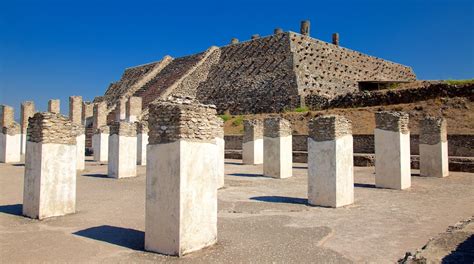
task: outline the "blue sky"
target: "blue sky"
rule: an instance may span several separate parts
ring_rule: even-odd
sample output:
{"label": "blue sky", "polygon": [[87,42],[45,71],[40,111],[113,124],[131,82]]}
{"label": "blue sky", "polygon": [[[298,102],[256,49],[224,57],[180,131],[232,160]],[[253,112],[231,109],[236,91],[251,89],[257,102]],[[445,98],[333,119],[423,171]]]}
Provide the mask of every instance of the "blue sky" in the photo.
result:
{"label": "blue sky", "polygon": [[103,94],[109,83],[118,80],[125,68],[161,59],[166,54],[176,57],[202,51],[213,45],[225,45],[234,37],[243,40],[249,39],[252,34],[270,35],[275,27],[298,32],[300,20],[311,19],[311,36],[329,42],[333,32],[339,32],[342,46],[407,65],[412,66],[419,79],[459,79],[474,78],[474,0],[428,0],[302,1],[140,1],[62,0],[14,1],[0,0],[0,103],[14,106],[18,118],[20,102],[27,100],[34,100],[39,110],[45,110],[49,98],[61,98],[63,114],[68,112],[67,98],[71,95],[82,95],[86,101]]}

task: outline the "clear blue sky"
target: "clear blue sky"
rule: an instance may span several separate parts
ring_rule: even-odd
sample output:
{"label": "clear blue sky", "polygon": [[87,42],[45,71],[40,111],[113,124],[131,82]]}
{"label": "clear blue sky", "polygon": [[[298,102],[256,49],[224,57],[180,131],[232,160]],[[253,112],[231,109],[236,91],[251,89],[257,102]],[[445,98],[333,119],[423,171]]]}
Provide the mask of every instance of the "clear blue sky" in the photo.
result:
{"label": "clear blue sky", "polygon": [[49,98],[61,98],[62,113],[67,113],[67,98],[71,95],[82,95],[86,101],[103,94],[109,83],[118,80],[125,68],[161,59],[166,54],[176,57],[202,51],[212,45],[225,45],[234,37],[243,40],[249,39],[252,34],[270,35],[275,27],[298,32],[300,20],[311,19],[311,36],[330,42],[332,32],[339,32],[342,46],[407,65],[412,66],[419,79],[457,79],[474,78],[474,0],[427,0],[305,1],[301,0],[285,1],[151,1],[51,0],[24,1],[18,0],[0,0],[0,103],[14,106],[18,118],[19,104],[26,100],[34,100],[39,110],[45,110]]}

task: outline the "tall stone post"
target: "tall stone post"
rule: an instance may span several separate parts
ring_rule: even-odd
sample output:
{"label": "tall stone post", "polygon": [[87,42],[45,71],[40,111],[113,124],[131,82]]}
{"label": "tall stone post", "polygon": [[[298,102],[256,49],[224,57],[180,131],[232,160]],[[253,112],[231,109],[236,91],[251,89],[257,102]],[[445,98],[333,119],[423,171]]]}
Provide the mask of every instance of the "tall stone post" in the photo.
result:
{"label": "tall stone post", "polygon": [[377,187],[396,189],[405,189],[411,186],[410,151],[410,135],[408,126],[409,118],[408,114],[403,112],[393,112],[384,111],[375,113],[376,128],[374,132],[375,142],[375,183]]}
{"label": "tall stone post", "polygon": [[291,125],[289,121],[282,118],[266,118],[264,121],[264,141],[263,145],[264,149],[264,153],[263,172],[264,176],[269,176],[275,178],[287,178],[292,176],[292,134]]}
{"label": "tall stone post", "polygon": [[5,105],[0,106],[1,114],[1,122],[0,127],[1,131],[0,136],[0,162],[3,163],[20,162],[21,158],[21,132],[20,125],[14,121],[14,111],[12,107]]}
{"label": "tall stone post", "polygon": [[108,159],[108,145],[109,139],[108,139],[110,131],[108,126],[106,125],[107,117],[107,104],[104,102],[94,104],[93,112],[93,127],[94,133],[92,139],[92,146],[94,154],[94,161],[102,162],[106,162]]}
{"label": "tall stone post", "polygon": [[300,32],[300,34],[307,36],[311,35],[310,34],[310,21],[308,20],[303,20],[305,21],[301,21]]}
{"label": "tall stone post", "polygon": [[419,148],[420,162],[420,176],[439,177],[445,177],[449,175],[449,170],[447,134],[446,127],[447,127],[446,120],[442,117],[426,117],[421,121],[420,128]]}
{"label": "tall stone post", "polygon": [[239,40],[236,38],[232,38],[231,41],[230,45],[231,44],[235,44],[239,43]]}
{"label": "tall stone post", "polygon": [[76,196],[76,149],[75,134],[72,123],[65,117],[59,114],[49,113],[37,113],[29,120],[28,133],[27,150],[25,160],[25,167],[23,201],[23,214],[28,217],[41,219],[49,217],[65,215],[75,212]]}
{"label": "tall stone post", "polygon": [[82,96],[70,96],[69,99],[69,118],[73,124],[81,124],[82,122]]}
{"label": "tall stone post", "polygon": [[115,121],[110,127],[109,145],[108,152],[108,177],[115,178],[121,178],[134,177],[138,174],[136,172],[137,160],[137,140],[136,127],[135,123],[129,123],[125,121]]}
{"label": "tall stone post", "polygon": [[215,134],[218,128],[216,121],[216,111],[214,106],[201,104],[188,98],[170,98],[169,101],[162,101],[152,104],[150,108],[149,121],[150,134],[148,149],[147,164],[145,238],[145,250],[171,255],[176,255],[180,256],[217,243],[217,179]]}
{"label": "tall stone post", "polygon": [[126,113],[127,99],[125,98],[120,98],[118,102],[117,103],[115,110],[116,116],[115,121],[127,120],[126,119]]}
{"label": "tall stone post", "polygon": [[216,140],[217,150],[216,155],[217,153],[217,188],[219,189],[223,187],[224,187],[225,167],[225,150],[224,129],[224,124],[223,120],[219,117],[217,117],[217,121],[218,127],[215,140]]}
{"label": "tall stone post", "polygon": [[82,121],[82,107],[83,105],[82,96],[69,96],[69,119],[73,124],[76,137],[76,143],[77,163],[76,170],[85,170],[85,128]]}
{"label": "tall stone post", "polygon": [[243,164],[247,164],[251,165],[258,164],[263,164],[263,121],[255,119],[253,120],[244,120],[244,132],[242,150],[242,154]]}
{"label": "tall stone post", "polygon": [[56,113],[59,114],[60,112],[60,100],[58,99],[50,99],[48,102],[48,112],[52,113]]}
{"label": "tall stone post", "polygon": [[283,33],[283,30],[280,28],[275,28],[274,30],[274,34],[278,34]]}
{"label": "tall stone post", "polygon": [[26,101],[21,104],[21,115],[20,120],[21,124],[21,153],[22,155],[26,153],[26,139],[28,123],[28,119],[34,115],[35,111],[35,106],[33,101]]}
{"label": "tall stone post", "polygon": [[338,207],[348,205],[354,202],[353,150],[353,141],[351,129],[351,122],[347,119],[341,116],[334,115],[324,116],[311,120],[309,124],[308,153],[308,204],[330,207]]}
{"label": "tall stone post", "polygon": [[148,137],[149,139],[148,133],[149,129],[148,128],[148,123],[146,122],[136,122],[137,128],[137,165],[146,165],[147,153]]}
{"label": "tall stone post", "polygon": [[259,39],[260,37],[260,35],[258,34],[254,34],[251,36],[251,40]]}
{"label": "tall stone post", "polygon": [[142,111],[142,98],[140,97],[130,97],[128,101],[126,103],[126,117],[127,121],[132,123],[138,120],[138,117],[141,115]]}
{"label": "tall stone post", "polygon": [[81,118],[82,120],[82,124],[87,127],[90,123],[86,120],[89,120],[92,116],[93,118],[93,112],[94,104],[90,102],[83,102],[82,110],[82,114]]}
{"label": "tall stone post", "polygon": [[333,33],[332,36],[332,44],[339,46],[339,33]]}

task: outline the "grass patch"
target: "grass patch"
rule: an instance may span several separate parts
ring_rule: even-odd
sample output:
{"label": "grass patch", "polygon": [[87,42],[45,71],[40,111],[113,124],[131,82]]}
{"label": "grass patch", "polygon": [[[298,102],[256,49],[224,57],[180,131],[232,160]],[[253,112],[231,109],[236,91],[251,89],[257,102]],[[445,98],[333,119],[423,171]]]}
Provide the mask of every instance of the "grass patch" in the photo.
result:
{"label": "grass patch", "polygon": [[304,106],[305,107],[300,107],[293,109],[284,108],[284,112],[287,113],[296,112],[301,113],[308,112],[311,110],[308,107]]}
{"label": "grass patch", "polygon": [[220,118],[225,122],[231,119],[231,115],[227,114],[222,114],[224,115],[219,115]]}
{"label": "grass patch", "polygon": [[237,115],[233,121],[232,120],[232,125],[235,126],[240,126],[243,122],[244,117],[240,115],[238,117]]}
{"label": "grass patch", "polygon": [[474,79],[466,79],[464,80],[446,80],[444,81],[446,84],[455,85],[474,84]]}

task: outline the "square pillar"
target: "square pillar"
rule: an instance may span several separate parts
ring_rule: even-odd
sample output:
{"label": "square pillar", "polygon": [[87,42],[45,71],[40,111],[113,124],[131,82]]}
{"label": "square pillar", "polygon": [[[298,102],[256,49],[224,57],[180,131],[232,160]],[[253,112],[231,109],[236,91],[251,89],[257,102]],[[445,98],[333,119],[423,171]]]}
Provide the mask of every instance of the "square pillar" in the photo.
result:
{"label": "square pillar", "polygon": [[244,120],[244,132],[242,150],[242,156],[243,164],[253,165],[258,164],[263,164],[263,121],[255,119],[253,120]]}
{"label": "square pillar", "polygon": [[12,107],[6,105],[2,105],[0,111],[1,109],[0,146],[0,163],[6,163],[21,162],[21,132],[20,125],[14,121],[14,111]]}
{"label": "square pillar", "polygon": [[218,128],[216,132],[216,136],[215,141],[216,139],[217,153],[216,151],[217,157],[217,188],[219,189],[223,187],[224,187],[225,169],[225,151],[224,130],[224,124],[223,120],[219,117],[217,117],[217,120]]}
{"label": "square pillar", "polygon": [[95,130],[95,131],[92,137],[93,159],[94,161],[101,162],[107,162],[108,160],[109,144],[109,138],[110,130],[109,126],[105,125]]}
{"label": "square pillar", "polygon": [[375,183],[377,187],[395,189],[399,190],[409,188],[411,185],[410,148],[410,134],[408,126],[409,118],[408,114],[403,112],[395,112],[383,111],[375,113],[376,128],[374,132],[375,148]]}
{"label": "square pillar", "polygon": [[82,107],[83,103],[82,100],[82,96],[70,96],[69,99],[69,118],[73,124],[81,125],[82,123]]}
{"label": "square pillar", "polygon": [[53,113],[59,114],[60,112],[60,100],[58,99],[50,99],[48,102],[48,112]]}
{"label": "square pillar", "polygon": [[84,170],[85,168],[85,139],[86,137],[85,133],[85,129],[83,125],[73,123],[73,129],[75,134],[76,148],[76,169],[79,170]]}
{"label": "square pillar", "polygon": [[130,97],[128,101],[126,103],[126,118],[128,122],[133,122],[137,121],[139,116],[141,115],[142,109],[142,98],[140,97]]}
{"label": "square pillar", "polygon": [[216,111],[214,106],[205,105],[188,98],[182,99],[170,97],[169,101],[161,101],[154,103],[150,106],[149,119],[149,142],[147,156],[145,239],[145,250],[164,254],[180,256],[217,243],[217,171],[215,134],[217,130]]}
{"label": "square pillar", "polygon": [[[82,108],[81,121],[83,125],[87,127],[87,126],[91,124],[87,121],[92,119],[93,119],[93,112],[94,104],[90,102],[83,102]],[[92,121],[88,121],[90,122]]]}
{"label": "square pillar", "polygon": [[25,160],[25,167],[23,201],[23,214],[28,217],[41,219],[49,217],[58,216],[74,213],[76,201],[76,149],[75,134],[72,123],[65,117],[59,114],[47,113],[37,113],[29,120],[27,150]]}
{"label": "square pillar", "polygon": [[430,177],[445,177],[449,175],[448,146],[447,137],[446,120],[442,117],[426,117],[421,121],[420,126],[419,151],[420,159],[420,175]]}
{"label": "square pillar", "polygon": [[126,119],[126,111],[127,99],[125,98],[120,98],[116,105],[115,112],[115,121],[127,120]]}
{"label": "square pillar", "polygon": [[137,160],[137,140],[136,127],[134,123],[129,123],[125,121],[115,121],[110,127],[110,132],[108,148],[108,177],[115,178],[121,178],[134,177],[138,174],[136,172]]}
{"label": "square pillar", "polygon": [[21,104],[20,127],[21,125],[21,153],[23,156],[26,152],[26,140],[28,123],[28,119],[34,115],[35,111],[35,106],[33,101],[26,101]]}
{"label": "square pillar", "polygon": [[264,153],[263,172],[264,176],[267,176],[275,178],[287,178],[292,176],[292,134],[291,125],[289,121],[282,118],[268,118],[264,120]]}
{"label": "square pillar", "polygon": [[148,136],[148,124],[145,122],[137,122],[137,165],[146,165],[147,154]]}
{"label": "square pillar", "polygon": [[308,151],[308,204],[329,207],[340,207],[354,203],[353,151],[352,125],[350,121],[344,117],[336,115],[329,115],[316,118],[310,121],[309,126]]}

